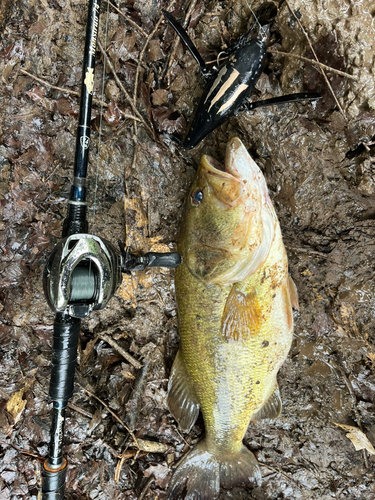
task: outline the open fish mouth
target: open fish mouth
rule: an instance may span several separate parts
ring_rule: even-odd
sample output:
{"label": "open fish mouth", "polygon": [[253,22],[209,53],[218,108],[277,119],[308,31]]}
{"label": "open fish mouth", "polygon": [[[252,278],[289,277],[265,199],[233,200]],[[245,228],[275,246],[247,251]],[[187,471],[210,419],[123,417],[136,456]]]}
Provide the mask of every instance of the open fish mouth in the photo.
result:
{"label": "open fish mouth", "polygon": [[250,197],[254,199],[259,198],[259,194],[264,197],[268,197],[267,189],[263,175],[257,165],[248,153],[246,148],[239,138],[235,137],[230,139],[227,145],[224,166],[214,158],[207,155],[202,156],[200,166],[200,171],[207,180],[213,192],[218,200],[226,206],[232,207],[236,206],[240,201],[244,202],[243,196]]}
{"label": "open fish mouth", "polygon": [[259,168],[249,154],[241,140],[236,137],[234,137],[228,141],[227,145],[224,165],[209,155],[204,155],[201,159],[201,167],[204,172],[215,176],[219,176],[228,179],[247,180],[256,180],[258,177]]}

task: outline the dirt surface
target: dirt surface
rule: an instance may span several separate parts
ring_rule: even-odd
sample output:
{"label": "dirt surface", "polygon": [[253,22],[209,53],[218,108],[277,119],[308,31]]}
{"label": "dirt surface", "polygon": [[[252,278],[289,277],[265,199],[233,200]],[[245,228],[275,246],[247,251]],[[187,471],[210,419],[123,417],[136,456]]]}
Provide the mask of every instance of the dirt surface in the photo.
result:
{"label": "dirt surface", "polygon": [[[193,58],[179,45],[165,74],[176,36],[163,22],[150,38],[168,2],[139,0],[117,4],[123,16],[109,6],[107,43],[104,38],[106,5],[102,6],[100,38],[119,77],[132,99],[138,80],[136,106],[146,123],[156,129],[155,137],[129,116],[135,114],[107,66],[101,141],[99,148],[100,106],[94,105],[90,176],[90,231],[113,242],[122,238],[136,251],[174,249],[184,198],[202,152],[222,159],[229,136],[240,136],[264,173],[279,217],[293,277],[299,291],[300,309],[295,315],[295,337],[290,354],[278,375],[284,410],[278,419],[250,425],[245,441],[262,465],[263,484],[259,489],[222,492],[221,499],[375,499],[374,456],[357,450],[335,422],[361,428],[371,442],[375,444],[375,280],[375,154],[374,7],[370,0],[290,0],[321,62],[355,76],[356,80],[326,72],[342,109],[341,113],[321,73],[310,64],[288,56],[272,55],[254,93],[254,99],[301,91],[321,91],[324,97],[316,104],[293,104],[262,109],[234,117],[189,153],[157,137],[160,130],[183,137],[202,89],[202,79]],[[41,464],[48,452],[50,419],[49,386],[53,315],[46,305],[42,288],[43,267],[60,236],[72,177],[79,100],[71,91],[79,91],[87,5],[83,0],[31,0],[27,2],[1,0],[0,105],[1,300],[0,325],[0,500],[37,498]],[[181,435],[165,403],[168,374],[179,343],[172,270],[150,270],[127,277],[108,307],[83,323],[74,397],[68,410],[65,453],[69,462],[66,499],[164,499],[173,464],[203,435],[203,420],[199,420],[190,435]],[[252,18],[246,2],[197,2],[192,8],[189,31],[205,60],[216,60],[217,54],[251,26]],[[269,49],[312,57],[308,43],[285,1],[276,1],[277,10],[272,20]],[[117,349],[99,337],[106,334],[144,365],[140,371],[125,360]],[[182,22],[190,5],[177,0],[170,10]],[[103,62],[98,52],[95,92],[100,99]],[[138,452],[120,419],[142,441]]]}

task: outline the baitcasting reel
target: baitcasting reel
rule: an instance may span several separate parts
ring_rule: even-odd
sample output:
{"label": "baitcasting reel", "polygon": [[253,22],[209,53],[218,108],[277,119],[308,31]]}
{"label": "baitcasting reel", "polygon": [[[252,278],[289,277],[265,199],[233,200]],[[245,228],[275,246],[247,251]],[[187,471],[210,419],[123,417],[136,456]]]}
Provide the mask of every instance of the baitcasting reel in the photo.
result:
{"label": "baitcasting reel", "polygon": [[59,242],[48,260],[44,273],[44,291],[49,305],[54,312],[66,312],[71,316],[77,318],[85,318],[94,310],[103,309],[114,294],[122,281],[122,272],[130,274],[131,270],[139,271],[149,267],[163,267],[176,268],[181,262],[181,257],[177,252],[163,253],[148,252],[143,256],[131,255],[129,247],[124,251],[120,248],[120,252],[108,241],[90,234],[73,234]]}

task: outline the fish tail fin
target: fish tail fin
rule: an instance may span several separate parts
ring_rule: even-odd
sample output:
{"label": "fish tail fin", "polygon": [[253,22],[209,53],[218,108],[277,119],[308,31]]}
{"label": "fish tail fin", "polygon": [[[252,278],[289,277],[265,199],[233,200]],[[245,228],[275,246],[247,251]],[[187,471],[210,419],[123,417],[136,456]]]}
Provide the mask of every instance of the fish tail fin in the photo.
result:
{"label": "fish tail fin", "polygon": [[230,455],[225,459],[222,459],[220,465],[220,484],[223,488],[230,489],[237,485],[245,486],[253,488],[259,486],[261,483],[261,475],[257,460],[254,455],[247,447],[243,445],[238,453]]}
{"label": "fish tail fin", "polygon": [[243,445],[238,453],[233,453],[214,454],[207,450],[207,441],[203,440],[184,458],[175,471],[172,477],[169,487],[169,500],[213,500],[217,498],[221,487],[228,489],[236,485],[248,486],[253,488],[260,485],[261,481],[261,474],[256,460],[253,454]]}

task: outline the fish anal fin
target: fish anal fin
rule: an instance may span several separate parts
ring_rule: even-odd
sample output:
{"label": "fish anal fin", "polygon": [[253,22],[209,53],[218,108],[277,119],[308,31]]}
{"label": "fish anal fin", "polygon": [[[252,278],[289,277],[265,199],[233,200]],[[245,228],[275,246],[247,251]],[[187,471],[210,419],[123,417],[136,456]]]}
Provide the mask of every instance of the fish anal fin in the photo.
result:
{"label": "fish anal fin", "polygon": [[256,335],[259,330],[259,323],[264,320],[265,312],[260,305],[258,301],[256,292],[244,293],[234,285],[227,299],[222,320],[222,333],[226,341],[247,341],[251,336]]}
{"label": "fish anal fin", "polygon": [[179,424],[179,429],[185,432],[189,432],[193,426],[199,414],[199,405],[193,389],[189,381],[189,377],[180,351],[179,350],[173,364],[168,386],[168,391],[167,404],[170,412]]}
{"label": "fish anal fin", "polygon": [[276,383],[276,387],[274,391],[267,401],[263,405],[251,418],[252,421],[259,421],[266,418],[271,419],[277,418],[280,414],[282,409],[282,403],[279,388]]}
{"label": "fish anal fin", "polygon": [[291,276],[289,274],[288,277],[288,286],[291,304],[294,309],[298,311],[299,311],[299,307],[298,292],[297,288]]}

